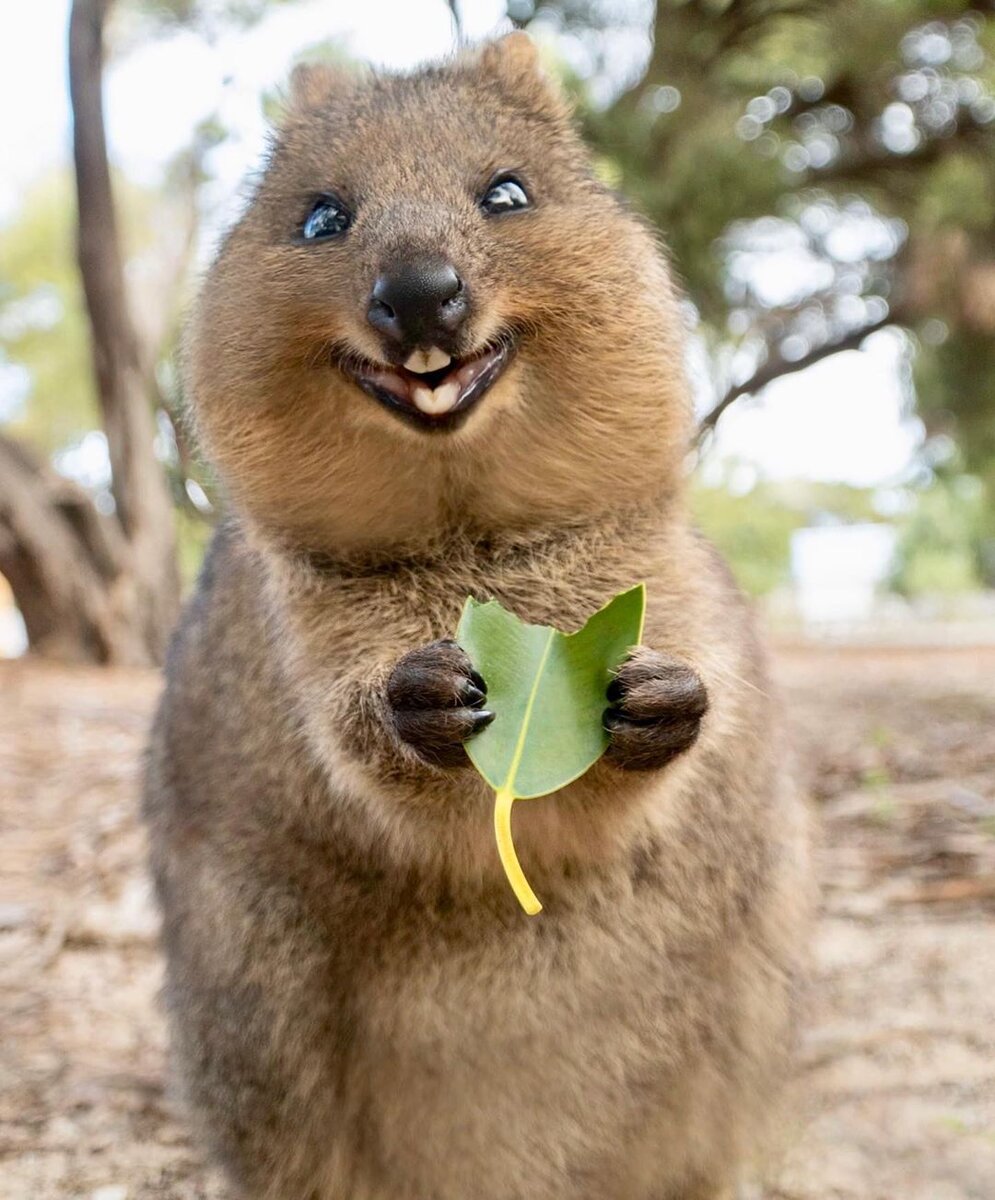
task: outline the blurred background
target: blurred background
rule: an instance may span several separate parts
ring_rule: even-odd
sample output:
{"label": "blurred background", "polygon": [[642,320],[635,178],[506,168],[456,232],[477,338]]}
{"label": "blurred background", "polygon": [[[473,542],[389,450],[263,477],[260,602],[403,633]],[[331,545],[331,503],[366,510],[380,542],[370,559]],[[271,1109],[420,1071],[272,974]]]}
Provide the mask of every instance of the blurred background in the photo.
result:
{"label": "blurred background", "polygon": [[0,8],[0,652],[0,774],[0,982],[5,1030],[0,1057],[0,1168],[10,1197],[189,1198],[224,1194],[176,1117],[165,1081],[162,1027],[153,1000],[159,974],[135,808],[140,756],[166,639],[218,515],[218,489],[185,432],[176,344],[197,277],[246,199],[293,63],[318,58],[406,67],[513,26],[526,28],[575,100],[600,173],[660,229],[686,293],[690,373],[700,425],[689,461],[697,519],[723,550],[775,636],[775,668],[827,834],[819,863],[826,897],[817,944],[818,981],[796,1121],[750,1197],[993,1200],[995,1183],[995,537],[995,18],[984,0],[310,0],[35,0]]}
{"label": "blurred background", "polygon": [[687,292],[691,375],[702,425],[694,487],[698,518],[777,625],[823,636],[913,638],[991,639],[995,624],[995,31],[982,5],[931,0],[508,0],[376,0],[356,6],[329,0],[125,0],[79,4],[68,57],[69,0],[38,0],[5,13],[0,65],[3,136],[0,182],[0,577],[0,648],[96,662],[155,662],[216,516],[216,490],[184,434],[176,349],[182,311],[223,230],[239,212],[293,62],[321,57],[406,67],[513,24],[529,29],[577,102],[603,178],[622,189],[663,233]]}

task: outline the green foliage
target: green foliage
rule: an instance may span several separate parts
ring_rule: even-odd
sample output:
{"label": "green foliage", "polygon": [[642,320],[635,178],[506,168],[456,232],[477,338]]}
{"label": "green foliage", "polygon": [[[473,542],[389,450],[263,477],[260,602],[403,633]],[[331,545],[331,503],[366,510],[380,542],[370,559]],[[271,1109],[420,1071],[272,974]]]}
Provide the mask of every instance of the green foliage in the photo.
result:
{"label": "green foliage", "polygon": [[774,484],[767,482],[753,484],[747,489],[737,488],[734,469],[716,485],[707,485],[699,480],[692,489],[692,505],[695,518],[702,530],[723,553],[741,587],[748,595],[763,596],[791,582],[790,538],[796,530],[825,519],[846,523],[872,522],[881,520],[868,489],[798,480]]}
{"label": "green foliage", "polygon": [[763,487],[755,488],[744,495],[734,495],[726,485],[714,487],[697,484],[692,492],[693,510],[701,529],[716,545],[728,562],[739,584],[748,595],[764,595],[790,582],[790,535],[805,524],[804,516],[788,508]]}
{"label": "green foliage", "polygon": [[[517,5],[516,14],[567,32],[584,45],[597,77],[584,106],[585,125],[603,160],[602,174],[616,181],[663,232],[700,319],[699,334],[710,355],[718,395],[733,384],[726,365],[747,352],[758,365],[776,359],[790,337],[793,359],[894,312],[908,325],[933,326],[918,352],[915,402],[931,436],[927,456],[954,438],[958,463],[985,484],[977,530],[964,525],[938,545],[924,531],[937,525],[940,501],[927,492],[919,498],[927,510],[910,543],[901,585],[910,590],[971,586],[978,572],[995,584],[995,25],[972,0],[657,0],[656,4],[621,6],[610,0],[544,0],[539,6]],[[728,556],[744,588],[759,595],[787,581],[790,532],[805,521],[806,504],[762,486],[744,495],[699,486],[694,496],[698,518]],[[812,282],[783,301],[769,299],[736,269],[744,254],[761,258],[765,241],[776,249],[791,245],[813,262]],[[626,20],[632,45],[648,27],[651,43],[643,71],[619,81],[607,104],[611,36]],[[857,262],[832,236],[856,219],[878,221],[879,245]],[[968,514],[956,504],[946,517],[967,524]]]}
{"label": "green foliage", "polygon": [[[31,381],[24,405],[8,416],[8,428],[46,453],[63,449],[100,425],[90,361],[89,331],[75,257],[75,199],[69,174],[61,172],[42,178],[26,195],[19,215],[0,231],[0,362],[25,368]],[[125,248],[130,255],[150,247],[154,196],[118,178],[115,186]]]}
{"label": "green foliage", "polygon": [[118,0],[115,13],[117,32],[123,35],[126,48],[139,40],[160,34],[168,34],[180,29],[193,30],[212,40],[226,29],[252,26],[274,9],[293,0]]}
{"label": "green foliage", "polygon": [[89,336],[75,261],[74,238],[75,202],[68,176],[61,174],[44,179],[27,194],[20,217],[0,232],[0,361],[27,369],[30,387],[23,406],[10,414],[10,431],[25,437],[42,450],[53,451],[67,445],[98,424],[94,390],[89,364]]}
{"label": "green foliage", "polygon": [[919,494],[917,505],[901,529],[893,587],[904,594],[956,594],[975,590],[981,585],[980,536],[984,519],[985,495],[981,482],[966,475],[947,479],[940,476]]}
{"label": "green foliage", "polygon": [[952,153],[948,158],[939,162],[925,178],[914,211],[914,225],[923,229],[962,229],[987,235],[995,226],[995,163],[986,162],[968,154]]}
{"label": "green foliage", "polygon": [[954,545],[946,547],[934,547],[923,545],[909,550],[907,558],[896,581],[896,589],[907,595],[961,594],[977,590],[981,583],[970,546],[964,545]]}
{"label": "green foliage", "polygon": [[[692,491],[693,511],[703,532],[717,545],[729,563],[741,587],[750,595],[762,596],[790,583],[790,549],[792,532],[826,518],[847,524],[882,521],[872,490],[797,480],[781,484],[758,483],[740,495],[727,478],[715,487],[698,482]],[[907,513],[896,519],[899,536],[891,588],[906,596],[965,593],[992,583],[995,558],[992,554],[991,493],[984,480],[957,471],[935,475],[911,496]]]}
{"label": "green foliage", "polygon": [[[967,261],[995,261],[995,27],[970,0],[762,0],[716,4],[708,0],[659,0],[653,5],[624,7],[606,0],[543,0],[537,17],[581,40],[600,74],[597,97],[604,95],[607,55],[601,50],[614,27],[628,18],[633,39],[648,25],[653,44],[644,70],[608,103],[587,101],[585,125],[604,158],[615,164],[612,174],[663,232],[701,319],[721,393],[730,344],[767,347],[756,360],[770,359],[789,335],[802,349],[837,340],[898,302],[925,304],[927,318],[943,300],[906,281],[917,260],[913,250],[944,230],[967,234],[971,243]],[[755,217],[777,217],[780,244],[792,237],[831,272],[814,273],[811,288],[775,306],[735,281],[734,256],[759,240]],[[963,379],[987,372],[995,323],[990,316],[979,331],[989,342],[959,340],[961,387],[947,387],[943,405],[952,412],[978,411],[995,428],[995,401]],[[831,235],[862,207],[867,214],[891,221],[883,248],[858,265],[837,255]],[[942,315],[953,326],[967,327],[969,316],[953,294]],[[852,302],[855,295],[871,301],[870,308]]]}
{"label": "green foliage", "polygon": [[466,744],[472,763],[496,793],[495,823],[499,850],[509,880],[526,911],[534,914],[540,907],[521,870],[511,839],[510,810],[515,799],[539,797],[559,789],[583,774],[607,749],[609,737],[603,726],[607,685],[629,650],[641,641],[645,604],[645,587],[641,584],[619,595],[590,618],[580,631],[566,635],[550,627],[526,624],[494,601],[483,604],[468,598],[457,631],[457,639],[488,682],[488,705],[495,714],[493,722]]}
{"label": "green foliage", "polygon": [[[964,590],[971,578],[978,577],[987,587],[995,587],[995,339],[987,333],[956,327],[937,343],[923,343],[916,358],[915,373],[920,412],[932,437],[926,447],[940,460],[941,474],[936,486],[952,493],[944,499],[931,499],[928,491],[919,501],[925,506],[920,542],[929,528],[941,522],[946,532],[942,538],[934,534],[927,539],[934,562],[933,575],[940,568],[935,564],[941,556],[950,566],[950,578],[959,580],[957,590]],[[907,569],[900,577],[900,586],[910,591],[921,585],[924,574]],[[951,522],[962,525],[954,539]]]}
{"label": "green foliage", "polygon": [[995,468],[995,339],[989,332],[955,328],[946,330],[939,343],[921,345],[916,358],[915,375],[920,411],[930,431],[935,434],[944,434],[955,439],[962,464],[969,471],[983,476]]}

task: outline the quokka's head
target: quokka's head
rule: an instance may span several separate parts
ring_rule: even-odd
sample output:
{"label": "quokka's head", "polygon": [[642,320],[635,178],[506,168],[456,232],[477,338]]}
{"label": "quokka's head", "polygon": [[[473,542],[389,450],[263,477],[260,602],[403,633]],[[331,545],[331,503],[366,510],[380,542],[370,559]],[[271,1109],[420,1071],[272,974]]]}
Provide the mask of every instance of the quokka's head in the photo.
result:
{"label": "quokka's head", "polygon": [[674,484],[687,428],[678,309],[652,236],[597,179],[561,96],[542,74],[532,42],[515,33],[436,67],[401,76],[359,75],[321,65],[297,68],[264,175],[242,220],[230,234],[206,282],[189,343],[188,366],[197,423],[208,451],[240,507],[281,535],[327,549],[417,541],[451,524],[480,529],[573,518]]}

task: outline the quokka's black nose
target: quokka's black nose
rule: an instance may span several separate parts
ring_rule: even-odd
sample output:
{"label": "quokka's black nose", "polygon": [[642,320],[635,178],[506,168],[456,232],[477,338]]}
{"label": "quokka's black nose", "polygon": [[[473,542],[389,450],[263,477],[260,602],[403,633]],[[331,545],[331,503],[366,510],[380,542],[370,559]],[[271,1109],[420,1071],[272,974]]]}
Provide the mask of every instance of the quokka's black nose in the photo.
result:
{"label": "quokka's black nose", "polygon": [[370,324],[379,332],[406,347],[429,347],[433,345],[450,348],[457,333],[469,314],[470,306],[466,288],[453,266],[443,259],[422,259],[396,264],[383,271],[377,279],[371,293],[367,314]]}

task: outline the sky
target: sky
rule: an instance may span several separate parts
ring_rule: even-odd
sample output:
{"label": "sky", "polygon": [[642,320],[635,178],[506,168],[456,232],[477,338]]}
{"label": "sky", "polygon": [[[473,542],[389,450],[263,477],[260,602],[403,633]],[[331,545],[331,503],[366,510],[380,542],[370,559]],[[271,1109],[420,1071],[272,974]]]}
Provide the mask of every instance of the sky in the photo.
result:
{"label": "sky", "polygon": [[[113,64],[107,79],[108,134],[112,159],[131,178],[154,187],[164,163],[185,146],[197,121],[215,112],[233,133],[212,163],[218,176],[209,198],[219,225],[236,214],[241,194],[239,182],[258,163],[266,132],[258,96],[284,81],[296,53],[329,37],[339,38],[353,57],[400,68],[447,52],[452,46],[452,25],[444,0],[306,0],[277,10],[249,32],[224,34],[211,44],[189,33],[140,44]],[[712,452],[713,464],[736,461],[762,479],[806,478],[873,486],[898,483],[908,472],[920,435],[916,422],[905,419],[898,369],[898,341],[886,332],[868,339],[863,350],[838,355],[771,385],[759,400],[736,403],[723,419]],[[65,69],[65,38],[70,0],[8,1],[0,7],[0,212],[0,223],[11,220],[29,183],[68,158],[70,131]],[[466,35],[478,39],[501,26],[504,0],[463,0]],[[798,268],[787,254],[780,268],[789,275]]]}

